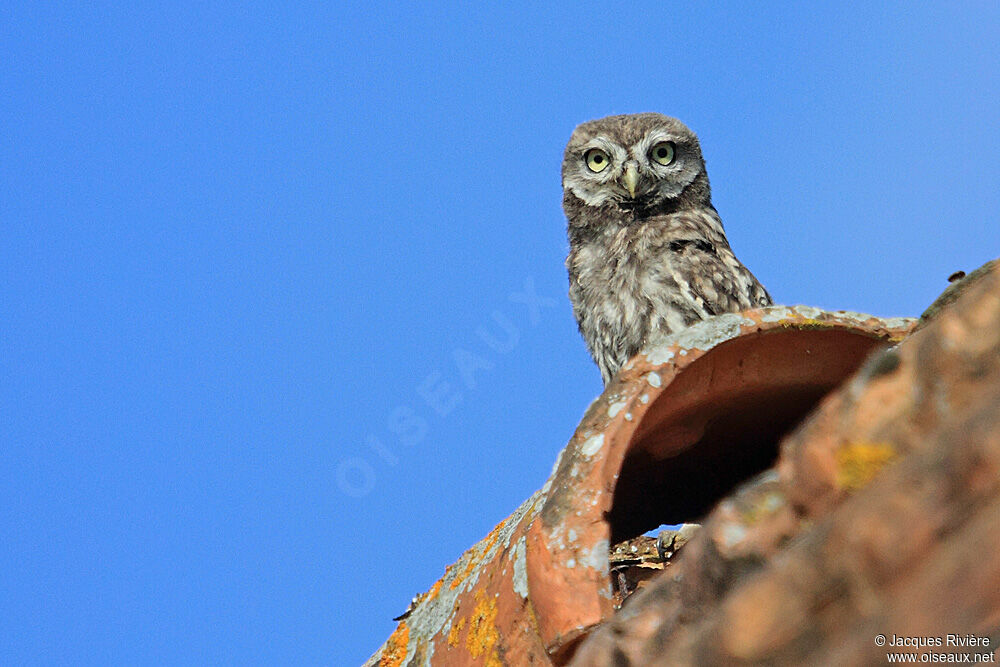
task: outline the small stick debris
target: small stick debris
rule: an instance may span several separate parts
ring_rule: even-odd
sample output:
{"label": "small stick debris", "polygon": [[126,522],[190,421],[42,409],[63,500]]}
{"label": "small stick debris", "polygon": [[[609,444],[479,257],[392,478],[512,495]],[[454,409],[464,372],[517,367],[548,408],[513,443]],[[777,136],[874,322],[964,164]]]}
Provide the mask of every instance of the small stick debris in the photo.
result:
{"label": "small stick debris", "polygon": [[616,609],[620,608],[627,598],[646,584],[656,573],[665,569],[681,547],[689,541],[700,526],[697,524],[683,524],[677,529],[662,530],[657,537],[643,535],[618,543],[610,549],[609,563]]}

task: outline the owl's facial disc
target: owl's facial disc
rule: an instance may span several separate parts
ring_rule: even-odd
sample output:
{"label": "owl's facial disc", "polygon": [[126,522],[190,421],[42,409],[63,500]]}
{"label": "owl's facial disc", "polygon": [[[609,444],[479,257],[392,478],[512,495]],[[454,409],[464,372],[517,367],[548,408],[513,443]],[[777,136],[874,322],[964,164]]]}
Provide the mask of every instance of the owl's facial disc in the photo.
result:
{"label": "owl's facial disc", "polygon": [[656,128],[643,134],[630,143],[622,143],[617,137],[604,133],[598,133],[575,145],[571,142],[564,166],[563,187],[591,207],[614,205],[628,213],[630,219],[678,197],[704,167],[695,143],[693,149],[687,136],[670,128]]}
{"label": "owl's facial disc", "polygon": [[562,174],[564,205],[571,226],[605,226],[612,230],[686,208],[711,207],[710,191],[704,162],[697,137],[678,120],[656,114],[640,114],[632,116],[612,116],[581,124],[573,133],[563,155]]}

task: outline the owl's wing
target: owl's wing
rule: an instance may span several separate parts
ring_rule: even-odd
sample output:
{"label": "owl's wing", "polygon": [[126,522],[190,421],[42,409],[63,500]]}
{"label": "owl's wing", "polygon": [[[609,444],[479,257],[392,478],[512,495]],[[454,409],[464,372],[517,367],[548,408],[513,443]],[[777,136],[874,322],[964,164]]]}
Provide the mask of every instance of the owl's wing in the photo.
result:
{"label": "owl's wing", "polygon": [[704,317],[769,305],[773,302],[767,291],[753,275],[734,255],[723,232],[721,222],[713,209],[673,214],[669,233],[663,240],[661,257],[669,276],[676,284],[682,297],[686,297],[687,305]]}

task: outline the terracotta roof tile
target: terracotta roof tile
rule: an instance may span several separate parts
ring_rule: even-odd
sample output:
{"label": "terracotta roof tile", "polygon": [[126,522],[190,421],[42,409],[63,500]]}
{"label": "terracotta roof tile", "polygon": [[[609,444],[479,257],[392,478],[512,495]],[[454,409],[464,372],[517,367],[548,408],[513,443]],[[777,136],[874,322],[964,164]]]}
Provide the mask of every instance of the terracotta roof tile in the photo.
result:
{"label": "terracotta roof tile", "polygon": [[[1000,492],[1000,272],[995,261],[986,270],[973,274],[922,319],[922,327],[895,348],[875,355],[783,441],[775,472],[741,487],[716,507],[670,571],[629,600],[620,614],[590,635],[573,658],[577,665],[732,664],[886,664],[888,651],[913,651],[916,660],[960,661],[976,652],[993,662],[1000,633]],[[891,644],[893,637],[923,638],[939,645],[896,648],[877,645],[880,638]]]}
{"label": "terracotta roof tile", "polygon": [[[610,546],[662,525],[699,519],[740,483],[771,467],[777,455],[778,441],[826,395],[859,368],[869,354],[901,340],[912,326],[913,320],[886,320],[855,313],[780,306],[717,317],[654,344],[628,363],[587,412],[542,489],[458,560],[402,620],[398,629],[368,664],[500,665],[565,663],[592,630],[613,616],[623,591],[614,589],[609,564]],[[728,555],[746,548],[746,523],[771,526],[758,541],[786,534],[793,516],[776,488],[774,498],[766,495],[745,502],[738,494],[717,507],[716,514],[737,517],[743,532],[724,530],[719,534]],[[842,486],[863,484],[870,468],[885,459],[886,453],[876,445],[848,452]],[[757,489],[769,489],[776,484],[772,474],[758,482]],[[628,567],[643,567],[655,559],[628,561]],[[655,569],[673,571],[662,561]]]}

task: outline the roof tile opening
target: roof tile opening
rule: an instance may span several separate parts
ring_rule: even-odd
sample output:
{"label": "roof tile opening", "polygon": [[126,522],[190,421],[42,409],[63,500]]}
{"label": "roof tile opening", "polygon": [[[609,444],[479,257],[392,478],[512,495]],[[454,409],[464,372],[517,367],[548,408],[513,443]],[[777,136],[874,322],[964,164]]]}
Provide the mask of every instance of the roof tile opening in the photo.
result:
{"label": "roof tile opening", "polygon": [[770,467],[778,455],[778,442],[830,391],[852,374],[873,350],[883,348],[886,342],[867,331],[848,328],[817,329],[782,327],[745,334],[719,344],[689,364],[652,401],[631,438],[622,464],[609,517],[612,545],[661,526],[696,522],[737,485]]}

